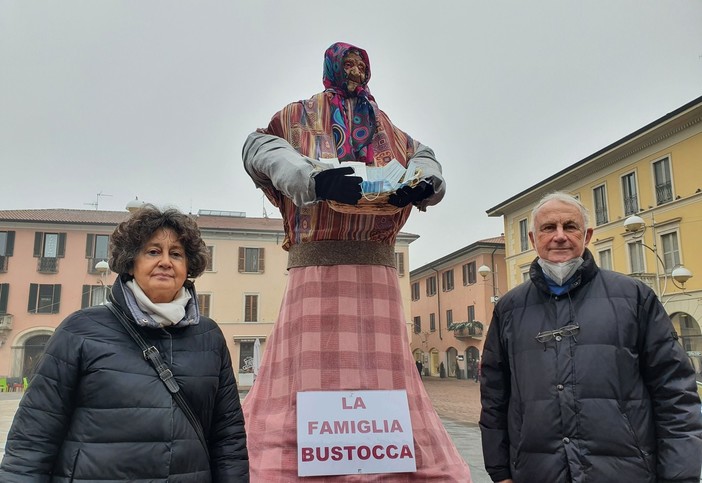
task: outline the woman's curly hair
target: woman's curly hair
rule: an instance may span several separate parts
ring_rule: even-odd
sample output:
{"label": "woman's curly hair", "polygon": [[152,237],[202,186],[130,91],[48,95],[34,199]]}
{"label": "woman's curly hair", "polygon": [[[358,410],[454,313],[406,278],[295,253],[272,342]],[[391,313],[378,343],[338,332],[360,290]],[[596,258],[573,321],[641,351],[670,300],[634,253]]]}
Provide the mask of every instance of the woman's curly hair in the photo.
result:
{"label": "woman's curly hair", "polygon": [[177,236],[185,251],[188,273],[188,277],[195,278],[202,274],[206,269],[209,259],[209,252],[201,236],[200,231],[196,223],[190,216],[186,215],[175,209],[168,209],[163,211],[152,205],[147,204],[117,226],[110,239],[110,253],[109,266],[112,271],[124,277],[132,271],[135,259],[145,245],[159,229],[171,229]]}

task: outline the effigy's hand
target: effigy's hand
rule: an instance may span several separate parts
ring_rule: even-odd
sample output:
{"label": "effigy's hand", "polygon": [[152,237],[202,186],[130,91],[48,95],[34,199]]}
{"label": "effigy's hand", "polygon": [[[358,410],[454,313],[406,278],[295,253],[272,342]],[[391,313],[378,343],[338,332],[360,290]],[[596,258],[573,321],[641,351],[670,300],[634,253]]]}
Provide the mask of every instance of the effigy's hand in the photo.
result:
{"label": "effigy's hand", "polygon": [[421,181],[415,187],[404,186],[399,189],[388,198],[388,203],[401,208],[411,203],[416,203],[425,199],[432,195],[434,192],[433,186],[425,181]]}
{"label": "effigy's hand", "polygon": [[322,170],[313,176],[315,183],[315,191],[317,199],[322,200],[332,200],[347,204],[356,205],[362,196],[361,186],[362,178],[357,176],[347,176],[354,173],[353,168],[349,167]]}

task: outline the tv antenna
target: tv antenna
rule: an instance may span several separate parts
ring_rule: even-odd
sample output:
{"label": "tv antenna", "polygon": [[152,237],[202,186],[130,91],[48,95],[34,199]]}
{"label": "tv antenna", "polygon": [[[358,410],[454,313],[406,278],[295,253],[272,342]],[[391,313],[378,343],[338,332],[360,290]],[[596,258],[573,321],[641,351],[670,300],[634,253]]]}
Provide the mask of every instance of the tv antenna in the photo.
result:
{"label": "tv antenna", "polygon": [[106,197],[113,196],[109,194],[105,194],[101,191],[96,194],[96,202],[84,203],[85,205],[94,206],[94,209],[97,210],[99,209],[99,205],[100,197]]}

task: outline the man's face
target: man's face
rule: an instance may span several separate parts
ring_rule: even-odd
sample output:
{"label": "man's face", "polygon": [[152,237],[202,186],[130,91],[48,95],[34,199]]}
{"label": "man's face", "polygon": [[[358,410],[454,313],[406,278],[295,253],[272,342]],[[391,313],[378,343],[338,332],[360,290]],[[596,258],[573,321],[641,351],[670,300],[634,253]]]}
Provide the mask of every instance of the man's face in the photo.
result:
{"label": "man's face", "polygon": [[589,242],[593,232],[592,228],[585,229],[583,217],[577,207],[557,200],[553,200],[544,204],[537,213],[534,222],[535,232],[529,232],[529,237],[540,258],[555,263],[564,262],[582,256],[586,247]]}
{"label": "man's face", "polygon": [[344,57],[343,64],[344,71],[347,79],[347,88],[349,92],[354,92],[357,86],[365,84],[366,78],[366,64],[360,56],[354,52],[350,52]]}

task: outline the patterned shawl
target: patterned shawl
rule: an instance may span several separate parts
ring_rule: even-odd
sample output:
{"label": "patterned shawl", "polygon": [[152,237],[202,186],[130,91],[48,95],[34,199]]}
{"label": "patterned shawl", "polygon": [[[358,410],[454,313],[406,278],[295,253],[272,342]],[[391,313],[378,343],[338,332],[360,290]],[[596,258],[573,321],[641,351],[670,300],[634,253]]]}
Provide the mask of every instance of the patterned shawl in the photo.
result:
{"label": "patterned shawl", "polygon": [[[347,160],[362,161],[372,165],[374,157],[373,148],[371,143],[376,130],[376,115],[370,101],[374,99],[366,86],[370,78],[370,68],[368,56],[366,51],[346,43],[337,42],[326,50],[324,62],[323,81],[326,91],[332,93],[332,127],[337,153],[337,158],[341,161]],[[355,52],[362,58],[366,65],[366,79],[363,85],[359,85],[352,94],[348,92],[346,74],[343,67],[343,58],[350,52]],[[353,119],[347,119],[343,100],[349,96],[355,96],[356,100],[353,113]]]}

